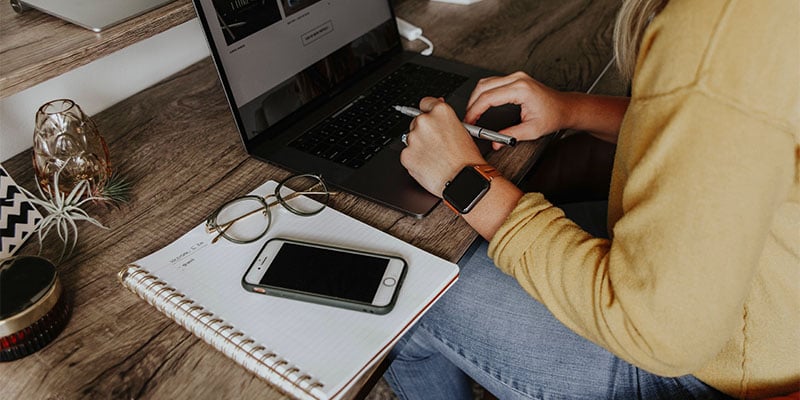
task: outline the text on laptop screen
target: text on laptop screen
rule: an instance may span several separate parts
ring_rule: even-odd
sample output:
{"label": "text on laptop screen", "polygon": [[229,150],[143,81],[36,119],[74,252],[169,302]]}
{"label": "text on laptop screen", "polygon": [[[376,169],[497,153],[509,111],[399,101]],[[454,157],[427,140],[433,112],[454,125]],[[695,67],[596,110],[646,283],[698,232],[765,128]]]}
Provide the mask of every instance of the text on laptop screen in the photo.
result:
{"label": "text on laptop screen", "polygon": [[399,43],[388,1],[362,0],[201,0],[203,11],[221,63],[223,79],[228,79],[234,107],[238,108],[247,136],[251,139],[306,106],[313,106],[314,100],[332,91]]}

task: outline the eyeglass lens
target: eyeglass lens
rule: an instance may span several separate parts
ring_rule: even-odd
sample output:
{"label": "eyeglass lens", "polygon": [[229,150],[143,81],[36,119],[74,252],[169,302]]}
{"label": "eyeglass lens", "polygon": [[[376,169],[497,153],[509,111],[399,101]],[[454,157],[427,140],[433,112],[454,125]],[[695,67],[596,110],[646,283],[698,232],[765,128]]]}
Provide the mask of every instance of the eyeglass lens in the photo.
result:
{"label": "eyeglass lens", "polygon": [[[330,193],[321,178],[315,175],[296,175],[282,182],[276,189],[276,196],[279,202],[288,210],[293,213],[300,215],[313,215],[323,210],[328,202]],[[289,193],[284,190],[284,186],[290,188],[294,193]]]}
{"label": "eyeglass lens", "polygon": [[216,221],[217,229],[223,237],[235,242],[250,242],[258,239],[264,235],[269,227],[271,216],[270,212],[265,212],[266,208],[266,204],[260,197],[254,196],[247,196],[231,201],[220,209],[216,217]]}

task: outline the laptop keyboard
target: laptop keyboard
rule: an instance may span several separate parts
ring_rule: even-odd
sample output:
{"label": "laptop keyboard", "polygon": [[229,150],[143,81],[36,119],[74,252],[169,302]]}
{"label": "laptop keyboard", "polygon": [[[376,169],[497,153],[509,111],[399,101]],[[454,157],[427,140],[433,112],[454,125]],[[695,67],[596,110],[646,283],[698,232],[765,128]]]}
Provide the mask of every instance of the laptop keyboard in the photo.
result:
{"label": "laptop keyboard", "polygon": [[393,105],[418,106],[419,101],[423,96],[445,97],[466,81],[466,77],[410,63],[406,63],[374,86],[346,108],[331,116],[290,143],[290,147],[355,168],[359,168],[397,137],[406,132],[411,119],[393,109]]}

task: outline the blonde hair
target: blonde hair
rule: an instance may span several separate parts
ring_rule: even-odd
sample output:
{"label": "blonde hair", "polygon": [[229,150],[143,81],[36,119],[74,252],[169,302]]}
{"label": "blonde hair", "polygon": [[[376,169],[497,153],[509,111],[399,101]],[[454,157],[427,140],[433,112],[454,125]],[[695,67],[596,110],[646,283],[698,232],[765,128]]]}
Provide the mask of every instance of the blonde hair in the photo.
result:
{"label": "blonde hair", "polygon": [[643,34],[650,22],[667,4],[668,0],[624,0],[617,17],[614,29],[614,53],[617,66],[623,79],[628,82],[632,79]]}

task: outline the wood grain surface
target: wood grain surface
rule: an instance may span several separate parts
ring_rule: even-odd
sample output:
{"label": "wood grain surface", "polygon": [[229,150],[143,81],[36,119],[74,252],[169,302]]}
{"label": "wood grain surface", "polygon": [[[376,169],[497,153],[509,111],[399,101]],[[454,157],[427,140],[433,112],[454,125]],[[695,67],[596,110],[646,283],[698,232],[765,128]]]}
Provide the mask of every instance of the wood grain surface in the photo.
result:
{"label": "wood grain surface", "polygon": [[[88,211],[110,229],[104,230],[85,224],[80,225],[80,239],[75,253],[57,268],[75,309],[68,325],[54,343],[30,357],[0,365],[0,399],[148,398],[283,398],[278,392],[155,310],[120,285],[115,276],[123,265],[158,250],[204,220],[208,214],[225,201],[245,193],[269,179],[280,179],[289,173],[248,157],[243,149],[211,60],[202,61],[92,117],[108,142],[113,167],[134,184],[130,203],[115,207],[92,205]],[[403,0],[395,3],[397,14],[422,27],[425,33],[437,45],[433,55],[463,61],[506,73],[523,69],[550,86],[565,90],[586,90],[611,57],[611,31],[618,0],[561,0],[488,0],[466,7],[422,0]],[[345,193],[335,197],[332,207],[446,259],[457,261],[477,235],[442,204],[424,219],[416,219]],[[543,143],[526,143],[491,154],[489,160],[508,177],[521,178]],[[29,149],[4,163],[4,167],[26,188],[35,190]],[[53,238],[46,241],[42,255],[57,259],[60,244]],[[13,47],[3,38],[3,71],[8,50],[24,52],[23,42]],[[39,248],[34,239],[23,248],[24,253],[35,254]],[[2,87],[24,86],[23,82],[9,85],[4,71]],[[187,1],[178,1],[176,13],[181,14]],[[406,42],[407,48],[420,49],[424,45]],[[42,17],[40,23],[58,26],[56,22]],[[3,25],[1,34],[6,35],[9,28]]]}
{"label": "wood grain surface", "polygon": [[154,10],[97,33],[33,9],[18,14],[14,12],[8,0],[0,2],[0,98],[4,98],[76,68],[196,17],[191,0],[178,0]]}

